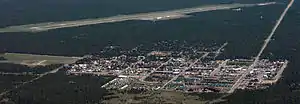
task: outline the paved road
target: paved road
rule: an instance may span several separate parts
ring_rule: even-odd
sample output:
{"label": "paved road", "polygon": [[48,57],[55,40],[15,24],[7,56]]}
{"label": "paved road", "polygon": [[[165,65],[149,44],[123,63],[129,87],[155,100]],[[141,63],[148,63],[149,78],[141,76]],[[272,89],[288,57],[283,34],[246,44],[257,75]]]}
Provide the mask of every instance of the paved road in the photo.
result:
{"label": "paved road", "polygon": [[156,72],[156,70],[163,66],[168,64],[169,62],[173,60],[173,58],[170,58],[169,60],[163,63],[158,67],[153,70],[152,69],[150,73],[147,73],[147,75],[143,76],[142,77],[140,80],[140,81],[144,81],[145,79],[146,78],[152,74],[152,73]]}
{"label": "paved road", "polygon": [[214,76],[217,72],[219,72],[222,67],[224,67],[229,60],[230,59],[228,59],[224,61],[220,64],[219,65],[219,66],[210,73],[210,76]]}
{"label": "paved road", "polygon": [[187,70],[193,66],[200,60],[206,57],[207,55],[208,57],[209,52],[206,53],[199,58],[187,67],[179,74],[174,77],[163,85],[160,89],[166,88],[164,87],[167,85],[178,78],[180,75],[184,74],[186,70]]}
{"label": "paved road", "polygon": [[280,23],[283,19],[286,14],[286,13],[293,4],[294,2],[294,0],[291,0],[287,7],[286,7],[284,11],[281,15],[279,19],[272,30],[272,31],[268,37],[265,41],[265,42],[262,47],[260,51],[255,59],[256,61],[253,62],[253,63],[238,80],[228,92],[228,93],[224,95],[217,99],[211,100],[213,101],[206,102],[206,104],[213,104],[224,101],[224,97],[225,98],[231,95],[239,85],[241,81],[241,79],[243,79],[246,75],[248,73],[253,69],[250,68],[254,68],[253,67],[256,63],[254,62],[258,62],[260,56],[264,50],[265,48],[268,44],[275,32]]}
{"label": "paved road", "polygon": [[285,9],[278,20],[277,21],[271,32],[267,38],[266,38],[264,43],[261,48],[259,52],[255,58],[255,59],[252,65],[250,66],[249,67],[236,82],[228,92],[229,93],[233,93],[235,89],[239,86],[242,80],[256,65],[259,60],[259,59],[265,48],[266,48],[274,34],[276,30],[282,21],[287,12],[292,5],[293,5],[294,1],[295,0],[291,0],[290,2]]}
{"label": "paved road", "polygon": [[[184,74],[186,70],[187,70],[196,64],[197,62],[206,57],[210,54],[208,53],[212,53],[211,52],[207,52],[199,58],[191,64],[190,65],[190,66],[186,68],[179,74],[174,77],[163,85],[160,89],[162,89],[167,85],[178,78],[180,75]],[[227,42],[223,44],[215,53],[217,53],[218,56],[220,52],[225,46],[226,46],[229,44]],[[216,55],[215,57],[217,57]]]}
{"label": "paved road", "polygon": [[4,95],[10,92],[23,86],[29,83],[31,83],[37,80],[38,80],[43,77],[51,73],[54,73],[58,71],[58,70],[63,68],[63,66],[60,67],[55,69],[44,73],[43,74],[39,74],[39,76],[35,78],[28,81],[23,82],[20,84],[13,87],[13,88],[0,93],[0,98]]}
{"label": "paved road", "polygon": [[0,75],[38,75],[40,74],[29,73],[31,72],[27,73],[28,72],[20,73],[16,73],[4,72],[0,72]]}
{"label": "paved road", "polygon": [[288,61],[286,59],[285,62],[278,72],[277,73],[275,77],[273,78],[276,80],[277,80],[281,77],[284,70],[287,66],[288,65]]}
{"label": "paved road", "polygon": [[215,55],[214,58],[216,58],[221,52],[224,47],[228,45],[228,42],[225,43],[217,50]]}

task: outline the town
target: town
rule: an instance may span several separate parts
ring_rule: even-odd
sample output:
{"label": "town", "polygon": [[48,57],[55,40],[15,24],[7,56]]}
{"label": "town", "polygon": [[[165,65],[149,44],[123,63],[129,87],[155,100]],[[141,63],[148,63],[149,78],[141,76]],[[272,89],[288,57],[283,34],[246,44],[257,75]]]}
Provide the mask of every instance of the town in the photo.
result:
{"label": "town", "polygon": [[116,78],[100,87],[102,88],[120,90],[135,90],[139,91],[148,90],[160,90],[190,92],[204,92],[231,93],[237,89],[246,89],[251,90],[260,89],[264,89],[278,81],[288,62],[287,60],[278,60],[260,59],[253,67],[254,59],[222,59],[218,57],[224,50],[228,43],[206,45],[199,43],[189,44],[185,42],[173,41],[162,41],[147,45],[140,45],[128,51],[124,51],[120,46],[107,46],[101,53],[94,55],[88,55],[84,58],[74,63],[67,66],[67,75],[75,75],[90,74],[102,76],[113,76]]}

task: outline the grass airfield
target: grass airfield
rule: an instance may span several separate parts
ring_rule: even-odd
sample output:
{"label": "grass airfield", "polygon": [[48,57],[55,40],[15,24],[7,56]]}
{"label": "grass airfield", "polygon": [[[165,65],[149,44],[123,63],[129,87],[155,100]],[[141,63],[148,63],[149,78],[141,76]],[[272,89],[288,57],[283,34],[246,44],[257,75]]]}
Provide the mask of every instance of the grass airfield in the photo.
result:
{"label": "grass airfield", "polygon": [[3,53],[5,54],[0,54],[0,57],[2,57],[6,59],[7,60],[0,60],[0,63],[10,63],[26,65],[31,66],[37,66],[42,65],[42,66],[54,64],[69,64],[73,63],[77,60],[81,58],[79,57],[71,57],[59,56],[41,55],[30,54],[16,53]]}

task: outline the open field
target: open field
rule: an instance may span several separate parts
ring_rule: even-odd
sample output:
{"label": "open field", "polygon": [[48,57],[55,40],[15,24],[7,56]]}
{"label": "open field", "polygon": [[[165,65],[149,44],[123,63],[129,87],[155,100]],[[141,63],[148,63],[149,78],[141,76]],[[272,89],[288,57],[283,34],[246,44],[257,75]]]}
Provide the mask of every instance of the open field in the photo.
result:
{"label": "open field", "polygon": [[21,64],[31,66],[43,65],[58,64],[68,64],[73,63],[77,60],[81,58],[79,57],[72,57],[58,56],[40,55],[29,54],[13,53],[6,53],[1,55],[0,54],[0,58],[1,56],[5,58],[7,60],[0,61],[0,63],[8,63]]}

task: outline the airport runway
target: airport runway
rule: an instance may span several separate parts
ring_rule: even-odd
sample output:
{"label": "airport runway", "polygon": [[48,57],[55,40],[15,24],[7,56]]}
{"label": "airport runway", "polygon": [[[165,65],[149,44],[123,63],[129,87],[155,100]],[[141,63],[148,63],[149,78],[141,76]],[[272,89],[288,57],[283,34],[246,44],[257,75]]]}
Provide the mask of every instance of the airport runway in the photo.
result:
{"label": "airport runway", "polygon": [[89,25],[105,23],[119,22],[123,21],[132,20],[145,20],[154,21],[165,20],[189,17],[188,13],[189,14],[193,13],[209,11],[222,10],[237,8],[245,7],[262,6],[276,4],[276,2],[266,2],[266,3],[246,4],[241,4],[237,3],[233,4],[228,4],[210,5],[198,7],[189,8],[181,9],[166,11],[162,11],[146,13],[133,14],[129,15],[121,15],[103,18],[86,19],[82,20],[69,21],[55,22],[41,23],[25,25],[15,26],[10,26],[3,28],[0,29],[0,33],[9,32],[38,32],[56,29],[62,28],[75,27]]}

